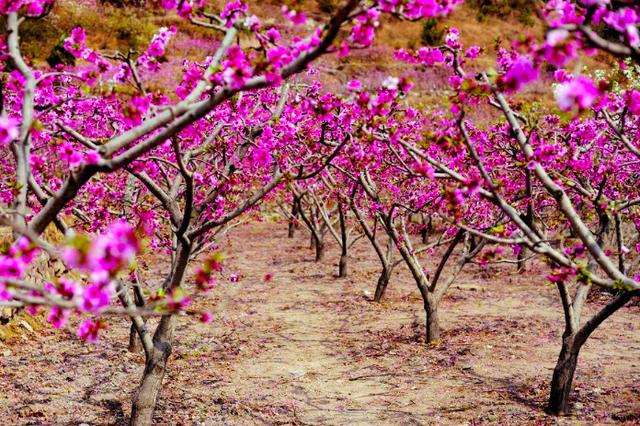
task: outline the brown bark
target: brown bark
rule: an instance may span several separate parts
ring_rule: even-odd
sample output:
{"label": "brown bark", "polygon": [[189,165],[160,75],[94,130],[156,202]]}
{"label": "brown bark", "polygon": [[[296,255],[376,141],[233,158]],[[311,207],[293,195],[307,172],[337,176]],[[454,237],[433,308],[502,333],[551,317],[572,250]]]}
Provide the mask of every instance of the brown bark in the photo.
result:
{"label": "brown bark", "polygon": [[346,277],[348,274],[348,257],[346,254],[342,254],[340,258],[339,265],[339,277],[342,278]]}
{"label": "brown bark", "polygon": [[293,202],[291,212],[291,216],[289,220],[288,231],[288,238],[294,238],[296,228],[296,224],[299,213],[299,198],[295,196]]}
{"label": "brown bark", "polygon": [[563,336],[563,342],[561,351],[559,355],[557,363],[554,369],[547,409],[550,414],[557,415],[563,415],[569,413],[569,403],[572,384],[577,364],[578,355],[581,346],[576,341],[574,336]]}
{"label": "brown bark", "polygon": [[138,353],[142,351],[142,343],[140,339],[137,331],[134,324],[133,323],[130,327],[129,343],[128,347],[128,351],[134,353]]}
{"label": "brown bark", "polygon": [[374,302],[380,302],[383,297],[391,277],[391,269],[383,265],[383,269],[380,275],[378,280],[374,297]]}
{"label": "brown bark", "polygon": [[[571,331],[576,329],[571,322],[576,320],[569,309],[566,296],[562,298],[565,311],[565,319],[567,327],[563,336],[562,348],[553,374],[550,393],[547,408],[547,412],[554,415],[563,415],[569,412],[570,393],[580,350],[589,337],[603,322],[635,296],[639,295],[640,291],[628,291],[620,294],[615,297],[575,332]],[[564,288],[559,286],[560,291]]]}
{"label": "brown bark", "polygon": [[[133,320],[130,330],[129,342],[128,351],[133,353],[137,353],[143,350],[142,342]],[[144,307],[144,297],[140,288],[139,279],[135,286],[133,286],[134,299],[136,307]],[[138,275],[136,272],[136,278]]]}
{"label": "brown bark", "polygon": [[320,239],[314,236],[315,256],[315,261],[318,262],[322,261],[324,259],[325,249],[324,242]]}
{"label": "brown bark", "polygon": [[348,238],[347,225],[346,221],[347,221],[346,215],[342,204],[338,204],[339,219],[340,231],[340,237],[341,255],[339,263],[339,272],[338,274],[340,278],[346,277],[348,273],[348,248],[349,243]]}
{"label": "brown bark", "polygon": [[173,338],[175,325],[175,318],[172,314],[163,317],[154,336],[154,347],[146,361],[142,381],[133,399],[132,410],[130,422],[130,426],[147,426],[152,425],[153,420],[153,416],[165,373],[168,359],[172,351]]}
{"label": "brown bark", "polygon": [[429,294],[426,299],[424,307],[426,315],[426,342],[429,344],[438,344],[440,340],[440,327],[438,315],[438,301]]}

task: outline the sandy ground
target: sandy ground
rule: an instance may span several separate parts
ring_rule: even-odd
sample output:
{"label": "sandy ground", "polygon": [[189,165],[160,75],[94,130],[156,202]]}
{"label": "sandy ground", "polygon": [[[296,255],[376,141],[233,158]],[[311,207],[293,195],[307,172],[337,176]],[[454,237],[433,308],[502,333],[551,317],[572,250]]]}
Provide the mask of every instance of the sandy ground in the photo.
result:
{"label": "sandy ground", "polygon": [[[336,279],[337,259],[335,247],[330,247],[327,259],[320,264],[314,263],[307,237],[300,232],[294,240],[286,239],[286,226],[279,224],[251,224],[235,229],[226,245],[227,269],[242,275],[240,283],[222,283],[210,298],[196,303],[214,312],[215,320],[207,325],[182,317],[179,322],[175,348],[156,413],[157,425],[236,425],[261,424],[333,425],[530,424],[640,424],[640,327],[638,307],[625,308],[602,326],[583,348],[575,380],[574,415],[558,419],[546,416],[543,411],[551,374],[560,345],[562,315],[555,289],[546,282],[543,271],[514,275],[512,267],[469,267],[454,285],[440,308],[444,342],[436,348],[423,344],[423,312],[415,285],[404,268],[397,269],[383,304],[369,302],[379,272],[374,255],[362,239],[352,252],[349,278]],[[72,328],[57,332],[47,326],[0,345],[0,425],[79,424],[103,425],[126,424],[131,398],[143,370],[143,355],[127,353],[128,323],[113,318],[109,332],[98,345],[83,345],[75,336]],[[595,297],[588,312],[603,301]],[[271,281],[263,280],[266,273],[274,274]]]}

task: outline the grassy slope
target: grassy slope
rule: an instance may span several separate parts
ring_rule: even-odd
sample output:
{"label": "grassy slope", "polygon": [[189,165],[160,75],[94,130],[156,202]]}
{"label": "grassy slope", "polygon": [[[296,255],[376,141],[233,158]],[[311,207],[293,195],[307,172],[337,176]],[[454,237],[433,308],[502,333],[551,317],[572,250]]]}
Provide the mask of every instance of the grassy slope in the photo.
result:
{"label": "grassy slope", "polygon": [[[54,13],[44,21],[35,22],[31,21],[23,25],[23,39],[27,56],[41,60],[47,57],[58,41],[75,26],[84,26],[87,30],[91,45],[101,49],[118,49],[125,50],[129,47],[140,50],[158,27],[169,24],[177,25],[180,30],[198,38],[208,38],[212,36],[206,30],[198,29],[185,22],[163,12],[151,13],[144,9],[107,7],[92,1],[58,0]],[[509,41],[527,33],[540,34],[540,27],[528,27],[519,22],[514,16],[506,19],[489,17],[480,22],[476,8],[469,6],[463,6],[440,25],[444,27],[456,27],[460,29],[465,43],[490,47],[489,52],[497,39]],[[421,23],[411,23],[386,20],[379,32],[376,45],[394,48],[415,48],[421,45]],[[268,24],[277,24],[280,18],[279,7],[283,2],[251,0],[250,11],[261,17]],[[322,17],[317,1],[307,1],[299,6],[314,20]],[[219,0],[211,2],[214,6],[225,3]]]}

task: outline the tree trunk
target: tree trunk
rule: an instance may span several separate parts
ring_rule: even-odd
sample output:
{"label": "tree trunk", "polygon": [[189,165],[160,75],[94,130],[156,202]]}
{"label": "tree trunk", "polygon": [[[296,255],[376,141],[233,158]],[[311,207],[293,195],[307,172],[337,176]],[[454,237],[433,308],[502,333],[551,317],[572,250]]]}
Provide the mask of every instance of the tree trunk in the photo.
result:
{"label": "tree trunk", "polygon": [[553,375],[547,409],[550,414],[557,415],[563,415],[569,413],[569,400],[580,347],[575,341],[574,336],[565,336],[563,339],[562,349],[559,356]]}
{"label": "tree trunk", "polygon": [[133,399],[132,410],[130,422],[130,426],[147,426],[152,425],[153,415],[156,405],[158,396],[162,387],[162,383],[165,373],[168,359],[172,350],[173,337],[175,325],[175,319],[173,315],[163,316],[154,337],[154,347],[146,361],[142,380],[139,388]]}
{"label": "tree trunk", "polygon": [[[143,351],[142,342],[138,333],[135,326],[132,320],[132,324],[130,330],[130,334],[128,351],[133,353],[137,353]],[[144,306],[144,297],[141,290],[137,272],[136,273],[136,280],[138,281],[133,288],[134,299],[136,306],[140,308]]]}
{"label": "tree trunk", "polygon": [[423,225],[420,231],[421,239],[421,240],[423,244],[427,244],[429,239],[429,235],[431,231],[432,227],[432,219],[430,215],[428,221],[428,223],[425,219],[424,215],[422,215],[422,225]]}
{"label": "tree trunk", "polygon": [[429,295],[426,300],[424,305],[426,316],[426,340],[427,344],[435,344],[439,343],[440,339],[440,328],[438,314],[437,310],[438,304],[433,296]]}
{"label": "tree trunk", "polygon": [[346,277],[348,273],[348,251],[349,245],[347,227],[347,219],[344,208],[341,203],[338,203],[340,234],[341,255],[339,263],[339,277],[342,278]]}
{"label": "tree trunk", "polygon": [[316,237],[315,239],[314,237],[315,255],[315,261],[318,262],[322,261],[324,257],[324,242],[320,239]]}
{"label": "tree trunk", "polygon": [[374,302],[380,302],[385,292],[391,276],[391,269],[385,266],[382,271],[378,280],[374,297]]}
{"label": "tree trunk", "polygon": [[[579,352],[591,334],[608,318],[634,297],[640,295],[640,290],[623,292],[616,296],[593,316],[577,331],[571,330],[569,326],[574,319],[572,315],[573,310],[567,310],[567,297],[562,297],[567,327],[563,336],[562,347],[553,375],[547,408],[547,412],[554,415],[561,415],[569,413],[569,400],[574,374],[576,369]],[[563,295],[563,286],[557,285]]]}
{"label": "tree trunk", "polygon": [[296,226],[296,222],[298,217],[299,211],[299,204],[298,206],[299,201],[295,196],[294,199],[292,206],[291,213],[291,218],[289,219],[288,234],[288,238],[294,238]]}
{"label": "tree trunk", "polygon": [[339,265],[339,277],[342,278],[347,277],[348,273],[348,255],[343,253],[340,258]]}
{"label": "tree trunk", "polygon": [[135,327],[132,322],[132,324],[130,328],[130,331],[128,351],[134,353],[138,353],[142,351],[142,343]]}
{"label": "tree trunk", "polygon": [[525,272],[526,264],[525,258],[526,252],[526,248],[522,245],[521,244],[520,249],[520,250],[517,256],[517,267],[516,272],[520,273]]}

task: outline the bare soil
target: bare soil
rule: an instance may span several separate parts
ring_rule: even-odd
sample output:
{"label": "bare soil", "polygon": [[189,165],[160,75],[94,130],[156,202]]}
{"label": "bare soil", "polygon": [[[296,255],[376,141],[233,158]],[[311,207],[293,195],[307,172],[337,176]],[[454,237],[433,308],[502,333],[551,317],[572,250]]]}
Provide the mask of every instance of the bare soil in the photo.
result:
{"label": "bare soil", "polygon": [[[234,229],[225,244],[227,270],[242,275],[239,283],[221,283],[209,298],[195,301],[197,307],[213,311],[215,319],[208,325],[181,316],[178,324],[176,344],[154,421],[160,425],[240,425],[265,424],[329,425],[536,424],[640,424],[640,324],[637,305],[623,309],[596,331],[581,352],[575,383],[573,416],[560,418],[547,417],[543,411],[553,367],[559,351],[563,324],[560,303],[553,287],[548,284],[543,267],[532,265],[525,274],[515,274],[513,265],[467,267],[440,307],[443,341],[437,348],[424,345],[423,308],[416,288],[405,268],[398,268],[382,304],[370,302],[379,270],[376,259],[364,240],[358,241],[351,255],[349,278],[336,279],[338,255],[332,244],[323,263],[314,263],[307,236],[300,232],[295,239],[287,239],[285,224],[253,223]],[[110,319],[110,330],[97,345],[82,345],[71,326],[59,332],[46,325],[31,331],[26,326],[20,336],[0,344],[0,425],[63,424],[126,425],[132,395],[143,370],[143,355],[127,352],[129,326],[124,319]],[[606,301],[606,295],[593,296],[587,314]],[[164,266],[155,262],[151,272],[159,277]],[[273,280],[265,280],[265,274],[273,274]],[[433,266],[427,256],[424,265]]]}

